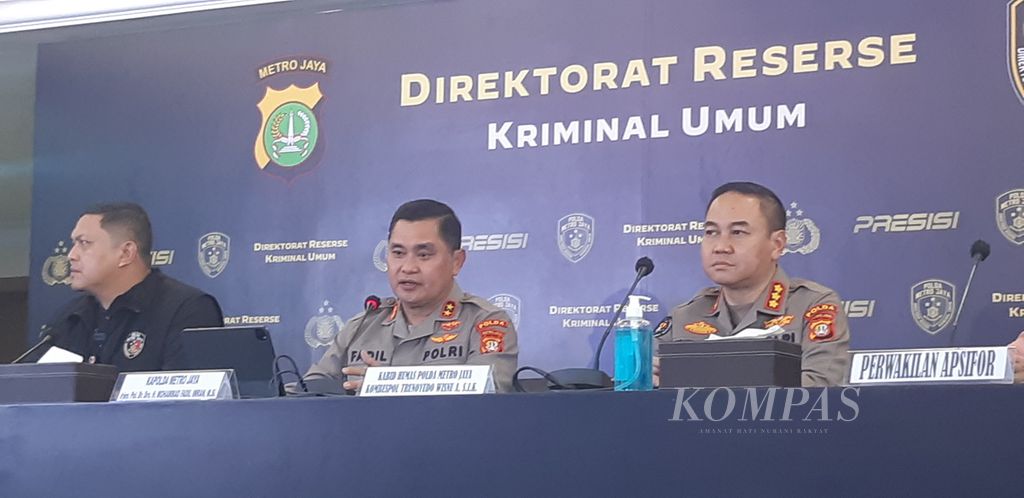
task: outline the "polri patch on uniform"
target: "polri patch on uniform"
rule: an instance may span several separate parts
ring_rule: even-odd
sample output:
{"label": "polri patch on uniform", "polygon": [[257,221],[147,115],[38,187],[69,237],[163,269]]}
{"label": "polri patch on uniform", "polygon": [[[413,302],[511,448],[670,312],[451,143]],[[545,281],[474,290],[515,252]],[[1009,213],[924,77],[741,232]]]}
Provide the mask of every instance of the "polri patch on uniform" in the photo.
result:
{"label": "polri patch on uniform", "polygon": [[510,322],[503,320],[493,319],[489,319],[481,322],[476,325],[477,330],[481,331],[492,328],[496,327],[501,328],[508,328]]}
{"label": "polri patch on uniform", "polygon": [[456,303],[453,301],[448,301],[442,306],[441,318],[450,318],[455,316],[456,312]]}
{"label": "polri patch on uniform", "polygon": [[704,321],[694,322],[695,323],[686,324],[684,327],[685,330],[694,334],[701,335],[708,335],[716,333],[718,331],[717,328],[708,323]]}
{"label": "polri patch on uniform", "polygon": [[833,304],[819,304],[809,309],[805,314],[805,319],[808,324],[809,340],[816,342],[823,342],[835,339],[835,324],[838,307]]}
{"label": "polri patch on uniform", "polygon": [[666,316],[658,325],[655,329],[653,333],[654,337],[659,338],[667,334],[671,330],[672,318],[671,316]]}
{"label": "polri patch on uniform", "polygon": [[146,339],[146,335],[139,331],[132,331],[126,338],[123,345],[123,353],[126,358],[130,360],[136,358],[143,351]]}
{"label": "polri patch on uniform", "polygon": [[481,341],[480,352],[483,354],[504,352],[504,339],[505,333],[497,330],[489,329],[480,331],[481,335]]}
{"label": "polri patch on uniform", "polygon": [[771,284],[771,289],[765,303],[765,309],[773,311],[778,311],[782,309],[782,303],[784,299],[786,288],[781,282],[776,281]]}
{"label": "polri patch on uniform", "polygon": [[458,320],[451,321],[442,323],[440,327],[444,331],[449,332],[460,327],[462,323]]}
{"label": "polri patch on uniform", "polygon": [[789,324],[792,323],[795,317],[792,315],[783,315],[778,317],[768,320],[764,322],[764,328],[768,329],[774,326],[784,327]]}

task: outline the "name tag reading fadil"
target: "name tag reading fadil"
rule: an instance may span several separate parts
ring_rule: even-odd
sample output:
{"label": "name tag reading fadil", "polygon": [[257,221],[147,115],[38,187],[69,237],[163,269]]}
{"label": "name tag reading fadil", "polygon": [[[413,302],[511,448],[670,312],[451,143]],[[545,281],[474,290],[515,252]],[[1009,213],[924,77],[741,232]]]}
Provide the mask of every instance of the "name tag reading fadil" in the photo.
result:
{"label": "name tag reading fadil", "polygon": [[851,352],[850,384],[962,383],[1013,383],[1012,363],[1006,346],[980,347],[857,351]]}
{"label": "name tag reading fadil", "polygon": [[238,397],[237,381],[233,369],[217,370],[170,371],[150,372],[126,372],[119,375],[110,399],[111,402],[183,401],[234,399]]}
{"label": "name tag reading fadil", "polygon": [[414,396],[484,394],[494,392],[492,365],[449,365],[443,366],[375,367],[368,368],[359,394],[361,396]]}

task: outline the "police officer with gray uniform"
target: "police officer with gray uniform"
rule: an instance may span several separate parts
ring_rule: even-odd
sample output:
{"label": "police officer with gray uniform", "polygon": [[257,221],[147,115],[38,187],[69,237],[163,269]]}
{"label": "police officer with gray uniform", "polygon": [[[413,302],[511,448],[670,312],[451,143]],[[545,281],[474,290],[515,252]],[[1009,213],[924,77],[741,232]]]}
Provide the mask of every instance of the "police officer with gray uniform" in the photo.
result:
{"label": "police officer with gray uniform", "polygon": [[516,370],[518,349],[515,329],[506,313],[486,300],[463,292],[456,283],[446,301],[427,320],[412,326],[401,311],[401,303],[393,298],[386,299],[377,310],[357,315],[337,335],[325,355],[306,374],[305,379],[332,378],[340,382],[358,380],[361,376],[349,376],[345,380],[341,370],[351,365],[367,366],[363,353],[372,359],[370,366],[450,365],[457,364],[492,365],[496,391],[510,391],[512,376]]}
{"label": "police officer with gray uniform", "polygon": [[833,290],[809,280],[789,278],[778,264],[787,244],[785,211],[777,196],[769,189],[751,182],[732,182],[715,189],[708,206],[701,255],[704,271],[717,286],[703,289],[691,300],[674,308],[670,317],[661,323],[655,333],[659,341],[704,340],[711,335],[730,336],[749,328],[768,329],[778,325],[781,337],[802,345],[802,386],[836,386],[845,380],[849,367],[848,351],[850,336],[847,320],[839,297]]}
{"label": "police officer with gray uniform", "polygon": [[496,391],[510,391],[514,372],[517,368],[518,347],[516,330],[510,318],[504,311],[482,298],[463,292],[454,280],[467,256],[461,248],[461,224],[449,206],[433,200],[423,199],[402,204],[393,216],[389,230],[387,263],[389,283],[396,296],[388,299],[378,308],[356,316],[338,333],[320,361],[311,367],[304,378],[307,382],[326,379],[352,391],[359,391],[367,366],[461,365],[491,365]]}
{"label": "police officer with gray uniform", "polygon": [[769,285],[756,301],[746,306],[730,306],[724,301],[720,287],[705,288],[688,302],[675,307],[671,314],[671,327],[658,339],[662,341],[704,340],[711,334],[730,336],[749,328],[768,329],[777,325],[783,330],[778,333],[782,339],[802,345],[802,385],[806,387],[836,385],[842,383],[848,371],[849,362],[847,357],[849,338],[848,324],[838,295],[832,290],[812,281],[800,279],[790,279],[780,267]]}

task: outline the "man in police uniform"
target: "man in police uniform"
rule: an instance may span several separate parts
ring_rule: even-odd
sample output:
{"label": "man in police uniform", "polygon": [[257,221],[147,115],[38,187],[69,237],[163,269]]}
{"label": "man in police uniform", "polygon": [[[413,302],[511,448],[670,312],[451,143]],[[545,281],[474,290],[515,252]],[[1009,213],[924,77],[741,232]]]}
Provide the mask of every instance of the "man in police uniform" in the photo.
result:
{"label": "man in police uniform", "polygon": [[147,213],[135,203],[100,205],[85,212],[78,221],[71,235],[73,246],[69,253],[71,288],[85,294],[66,305],[42,331],[54,336],[54,345],[80,355],[88,362],[116,365],[120,371],[151,371],[176,368],[182,356],[181,333],[184,328],[223,326],[221,308],[212,296],[175,280],[151,268],[152,229]]}
{"label": "man in police uniform", "polygon": [[467,255],[461,248],[461,224],[449,206],[433,200],[423,199],[406,203],[398,208],[390,222],[387,259],[389,284],[396,297],[387,299],[379,308],[356,316],[339,332],[320,361],[311,367],[304,378],[307,382],[322,379],[342,384],[345,390],[359,391],[367,366],[453,365],[458,364],[492,365],[495,384],[497,391],[511,391],[511,378],[517,367],[518,346],[516,332],[509,317],[504,311],[485,300],[462,291],[455,281]]}
{"label": "man in police uniform", "polygon": [[785,210],[775,194],[763,186],[746,181],[724,184],[715,190],[707,209],[701,252],[704,271],[717,286],[704,289],[688,302],[673,308],[670,324],[665,322],[658,329],[660,341],[704,340],[711,334],[730,336],[748,328],[767,329],[777,325],[783,330],[782,337],[802,345],[802,386],[835,386],[844,381],[849,365],[848,351],[849,333],[847,321],[838,295],[830,289],[811,281],[788,277],[778,264],[787,243]]}

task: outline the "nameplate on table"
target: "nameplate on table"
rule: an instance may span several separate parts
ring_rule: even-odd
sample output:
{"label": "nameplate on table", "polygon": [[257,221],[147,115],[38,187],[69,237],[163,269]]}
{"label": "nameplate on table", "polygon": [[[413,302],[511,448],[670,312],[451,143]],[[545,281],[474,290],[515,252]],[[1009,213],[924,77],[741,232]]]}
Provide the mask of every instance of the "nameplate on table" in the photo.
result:
{"label": "nameplate on table", "polygon": [[1013,383],[1012,363],[1006,346],[970,347],[923,349],[851,351],[850,384],[895,384],[918,383]]}
{"label": "nameplate on table", "polygon": [[409,396],[482,394],[494,392],[491,365],[448,365],[442,366],[374,367],[368,368],[359,394],[361,396]]}
{"label": "nameplate on table", "polygon": [[128,372],[120,374],[109,401],[116,402],[186,401],[232,399],[238,397],[237,383],[233,369],[218,370],[169,371],[151,372]]}

